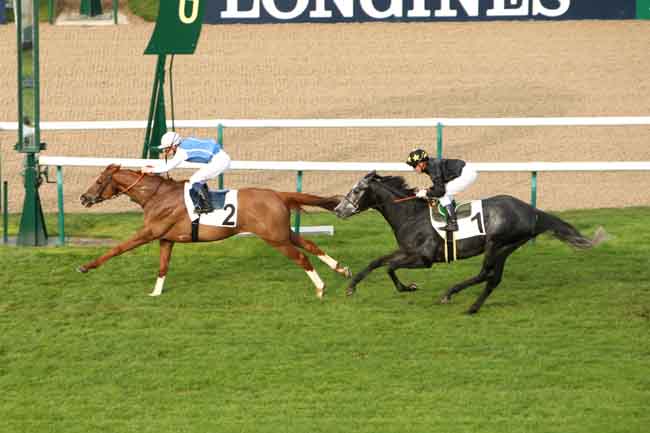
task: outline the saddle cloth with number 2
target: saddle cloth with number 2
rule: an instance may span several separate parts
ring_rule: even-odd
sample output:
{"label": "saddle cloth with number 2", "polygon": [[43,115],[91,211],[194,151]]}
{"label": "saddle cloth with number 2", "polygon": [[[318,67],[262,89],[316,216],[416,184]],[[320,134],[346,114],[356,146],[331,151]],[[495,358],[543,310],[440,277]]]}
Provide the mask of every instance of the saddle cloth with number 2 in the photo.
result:
{"label": "saddle cloth with number 2", "polygon": [[[225,195],[225,200],[222,208],[217,209],[210,213],[201,215],[200,222],[201,225],[205,225],[223,227],[237,227],[238,201],[238,190],[229,190]],[[190,220],[194,221],[200,216],[194,212],[194,205],[189,193],[191,187],[188,181],[184,186],[184,198],[185,204]]]}

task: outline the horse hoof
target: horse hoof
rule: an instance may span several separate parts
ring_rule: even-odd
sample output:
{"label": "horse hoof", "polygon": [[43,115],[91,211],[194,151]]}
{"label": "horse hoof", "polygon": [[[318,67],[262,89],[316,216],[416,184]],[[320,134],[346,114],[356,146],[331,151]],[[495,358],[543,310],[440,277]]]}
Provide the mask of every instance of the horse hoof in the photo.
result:
{"label": "horse hoof", "polygon": [[346,291],[347,296],[353,296],[356,290],[353,286],[351,286],[347,288]]}
{"label": "horse hoof", "polygon": [[468,315],[473,315],[477,313],[478,311],[477,309],[471,308],[469,309],[465,312]]}
{"label": "horse hoof", "polygon": [[407,286],[402,284],[401,286],[397,288],[398,292],[412,292],[417,290],[417,284],[413,283],[412,283]]}
{"label": "horse hoof", "polygon": [[318,288],[316,291],[316,296],[320,299],[322,300],[324,298],[325,288],[325,287],[321,288]]}
{"label": "horse hoof", "polygon": [[450,297],[444,296],[439,300],[440,304],[449,304],[451,301]]}
{"label": "horse hoof", "polygon": [[341,271],[340,273],[346,278],[348,278],[348,279],[352,277],[352,273],[349,267],[344,267]]}
{"label": "horse hoof", "polygon": [[83,266],[78,266],[76,270],[78,271],[76,272],[83,273],[87,273],[88,271],[88,269]]}

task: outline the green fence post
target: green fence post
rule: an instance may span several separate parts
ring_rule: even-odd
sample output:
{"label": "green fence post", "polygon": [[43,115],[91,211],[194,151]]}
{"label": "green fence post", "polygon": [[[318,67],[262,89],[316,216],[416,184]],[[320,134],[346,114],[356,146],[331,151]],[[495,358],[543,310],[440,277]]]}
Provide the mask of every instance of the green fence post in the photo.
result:
{"label": "green fence post", "polygon": [[532,207],[536,207],[537,199],[537,171],[532,171],[531,174],[531,205]]}
{"label": "green fence post", "polygon": [[[220,123],[217,128],[217,142],[222,148],[224,147],[223,140],[223,130],[224,128],[222,124]],[[223,173],[219,175],[218,179],[219,189],[224,189],[224,177]]]}
{"label": "green fence post", "polygon": [[637,8],[636,13],[636,18],[639,19],[650,19],[650,0],[637,0],[636,4]]}
{"label": "green fence post", "polygon": [[4,181],[3,184],[3,243],[6,244],[8,243],[8,181]]}
{"label": "green fence post", "polygon": [[48,20],[49,24],[53,24],[54,22],[54,8],[55,10],[54,0],[48,0]]}
{"label": "green fence post", "polygon": [[118,23],[118,0],[113,0],[113,21],[116,26]]}
{"label": "green fence post", "polygon": [[97,15],[101,15],[103,13],[102,8],[101,0],[81,0],[80,9],[80,15],[85,15],[91,17],[93,17]]}
{"label": "green fence post", "polygon": [[[294,232],[298,234],[300,233],[300,223],[301,217],[300,210],[297,210],[295,215],[294,226]],[[298,192],[302,192],[303,171],[299,170],[297,173],[297,184],[296,191]]]}
{"label": "green fence post", "polygon": [[443,124],[439,122],[437,125],[437,156],[438,158],[442,158],[442,151],[443,145],[442,140]]}
{"label": "green fence post", "polygon": [[[537,171],[532,171],[531,174],[531,206],[536,209],[537,199]],[[529,243],[534,245],[535,243],[535,238],[534,238],[529,241]]]}
{"label": "green fence post", "polygon": [[57,187],[58,209],[58,217],[59,239],[59,245],[61,246],[65,245],[64,219],[64,210],[63,187],[63,174],[61,166],[57,166]]}

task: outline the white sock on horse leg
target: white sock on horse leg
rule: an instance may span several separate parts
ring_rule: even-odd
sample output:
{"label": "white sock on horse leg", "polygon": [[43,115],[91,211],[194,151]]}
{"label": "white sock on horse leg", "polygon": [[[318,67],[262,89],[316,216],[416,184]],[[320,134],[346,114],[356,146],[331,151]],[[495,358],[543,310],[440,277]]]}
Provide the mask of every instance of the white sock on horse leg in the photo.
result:
{"label": "white sock on horse leg", "polygon": [[338,262],[327,254],[323,254],[325,255],[319,255],[316,257],[326,264],[332,269],[336,270],[338,266]]}
{"label": "white sock on horse leg", "polygon": [[312,271],[306,271],[307,274],[310,278],[316,287],[316,294],[319,298],[323,297],[325,285],[318,274],[315,270],[310,270]]}
{"label": "white sock on horse leg", "polygon": [[317,256],[320,260],[328,265],[334,271],[347,277],[351,275],[349,268],[341,266],[337,261],[325,253],[324,255],[319,255]]}
{"label": "white sock on horse leg", "polygon": [[153,291],[148,295],[152,296],[159,296],[162,294],[164,283],[166,277],[164,276],[162,277],[158,277]]}

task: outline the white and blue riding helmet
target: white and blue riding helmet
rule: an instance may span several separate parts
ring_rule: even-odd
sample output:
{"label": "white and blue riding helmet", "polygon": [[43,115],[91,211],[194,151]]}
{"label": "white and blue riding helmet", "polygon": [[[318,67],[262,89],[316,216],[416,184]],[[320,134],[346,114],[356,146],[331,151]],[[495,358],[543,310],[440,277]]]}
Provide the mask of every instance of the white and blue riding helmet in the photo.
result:
{"label": "white and blue riding helmet", "polygon": [[158,149],[162,150],[170,147],[179,145],[182,141],[182,137],[177,133],[173,131],[167,131],[161,138],[161,143],[158,147]]}

